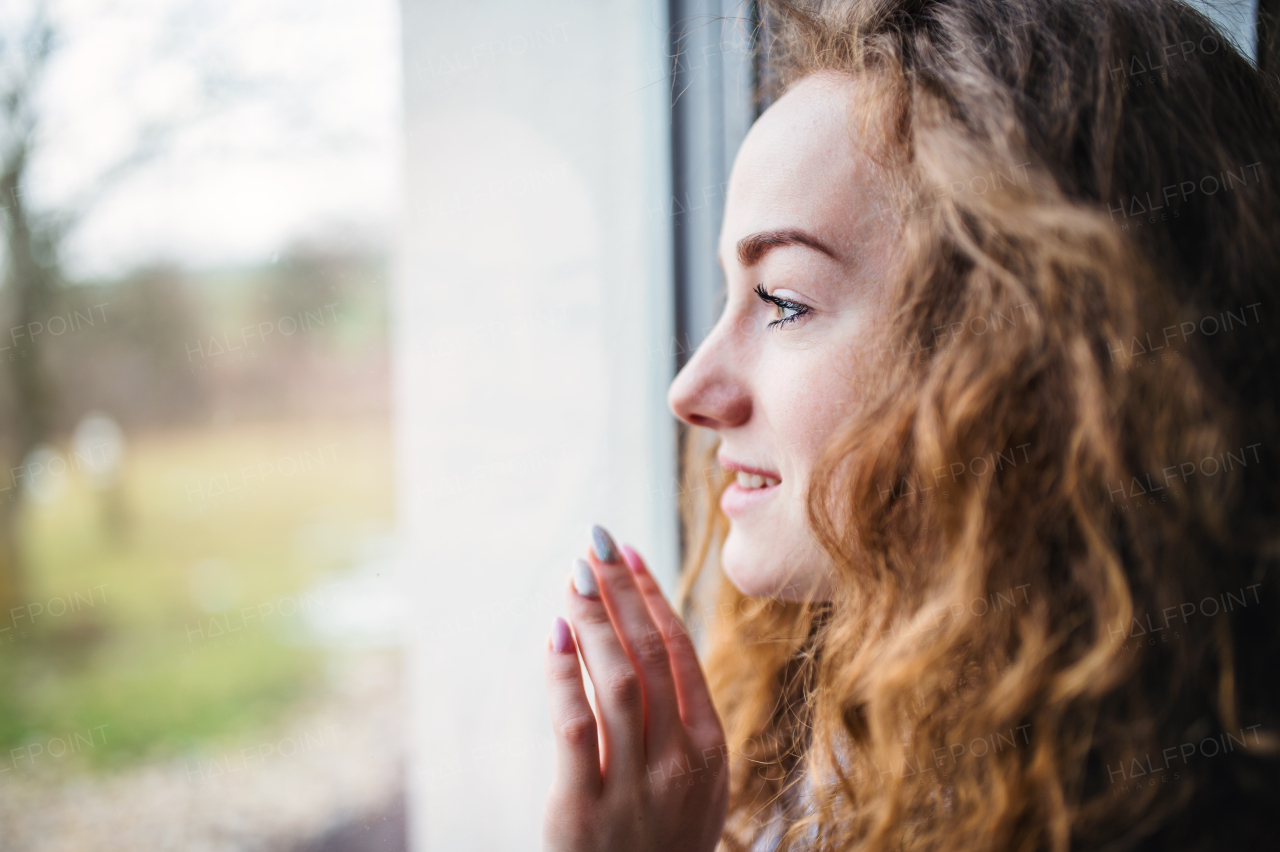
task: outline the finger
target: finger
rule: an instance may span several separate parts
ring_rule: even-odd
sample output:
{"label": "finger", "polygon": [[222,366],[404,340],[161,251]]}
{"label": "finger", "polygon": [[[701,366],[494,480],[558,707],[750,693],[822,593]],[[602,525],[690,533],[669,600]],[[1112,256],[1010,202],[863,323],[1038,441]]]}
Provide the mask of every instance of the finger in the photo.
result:
{"label": "finger", "polygon": [[679,617],[637,552],[627,544],[621,547],[623,557],[631,571],[655,622],[662,634],[668,652],[682,721],[691,732],[698,732],[708,737],[723,736],[722,728],[690,635]]}
{"label": "finger", "polygon": [[676,690],[664,637],[652,617],[644,597],[636,583],[632,572],[622,560],[610,536],[603,528],[597,526],[592,529],[593,545],[592,566],[601,583],[603,598],[614,623],[621,642],[640,675],[645,709],[646,756],[659,752],[682,727]]}
{"label": "finger", "polygon": [[601,771],[596,718],[587,698],[576,647],[567,623],[558,617],[554,620],[546,654],[546,673],[556,753],[556,784],[562,790],[596,795],[601,790]]}
{"label": "finger", "polygon": [[642,688],[639,674],[622,645],[600,594],[597,580],[586,560],[575,560],[572,582],[566,592],[569,616],[577,642],[595,691],[600,724],[603,728],[602,745],[604,774],[608,777],[639,772],[644,763],[644,721]]}

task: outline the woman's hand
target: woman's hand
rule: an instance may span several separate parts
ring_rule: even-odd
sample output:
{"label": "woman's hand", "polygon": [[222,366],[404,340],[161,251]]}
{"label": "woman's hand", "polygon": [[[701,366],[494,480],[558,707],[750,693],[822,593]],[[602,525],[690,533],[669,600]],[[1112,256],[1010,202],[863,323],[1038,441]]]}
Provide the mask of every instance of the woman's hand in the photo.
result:
{"label": "woman's hand", "polygon": [[[606,530],[594,527],[591,561],[578,560],[567,593],[569,617],[577,643],[563,619],[555,619],[547,653],[547,676],[557,755],[555,775],[545,810],[543,840],[545,852],[710,852],[716,847],[726,816],[728,787],[727,750],[723,731],[689,636],[637,554],[628,547],[619,552]],[[580,651],[594,685],[597,712],[588,703],[578,659]]]}

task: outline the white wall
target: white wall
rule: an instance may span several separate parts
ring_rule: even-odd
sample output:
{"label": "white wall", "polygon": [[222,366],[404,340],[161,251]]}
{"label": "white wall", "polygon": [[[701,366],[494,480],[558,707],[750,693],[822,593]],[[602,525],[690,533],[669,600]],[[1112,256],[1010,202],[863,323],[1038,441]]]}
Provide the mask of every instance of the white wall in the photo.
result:
{"label": "white wall", "polygon": [[415,850],[537,850],[542,806],[553,763],[541,659],[551,619],[563,610],[563,588],[571,560],[586,548],[588,526],[598,521],[645,552],[668,589],[673,588],[677,554],[674,496],[674,427],[664,401],[672,370],[668,146],[665,3],[642,0],[449,3],[403,0],[406,149],[405,210],[395,294],[400,522],[408,550],[405,590],[412,623],[410,819]]}

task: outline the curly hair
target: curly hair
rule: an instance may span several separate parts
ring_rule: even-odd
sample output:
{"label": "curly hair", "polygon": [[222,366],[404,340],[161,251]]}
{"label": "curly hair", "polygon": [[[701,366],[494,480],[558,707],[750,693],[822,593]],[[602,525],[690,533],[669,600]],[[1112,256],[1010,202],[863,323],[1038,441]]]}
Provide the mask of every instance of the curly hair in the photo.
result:
{"label": "curly hair", "polygon": [[[871,404],[832,436],[807,498],[812,530],[837,567],[839,591],[823,604],[746,599],[720,574],[706,666],[731,746],[731,806],[721,848],[755,848],[774,829],[776,849],[1012,850],[1277,848],[1280,795],[1280,631],[1277,417],[1280,342],[1274,324],[1280,278],[1280,125],[1275,81],[1256,70],[1204,16],[1176,0],[774,0],[762,3],[769,56],[780,89],[819,71],[857,79],[857,111],[895,182],[904,261],[879,365],[884,382]],[[693,429],[685,451],[687,556],[681,601],[697,599],[729,526],[717,502],[727,477],[714,466],[710,433]]]}

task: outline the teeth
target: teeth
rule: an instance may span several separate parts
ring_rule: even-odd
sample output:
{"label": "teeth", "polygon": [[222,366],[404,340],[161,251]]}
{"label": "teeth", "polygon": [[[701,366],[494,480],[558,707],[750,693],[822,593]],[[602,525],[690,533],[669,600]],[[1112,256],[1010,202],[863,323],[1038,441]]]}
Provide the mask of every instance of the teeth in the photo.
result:
{"label": "teeth", "polygon": [[736,475],[736,481],[739,487],[745,489],[759,489],[765,487],[771,487],[778,484],[778,480],[771,478],[739,471]]}

